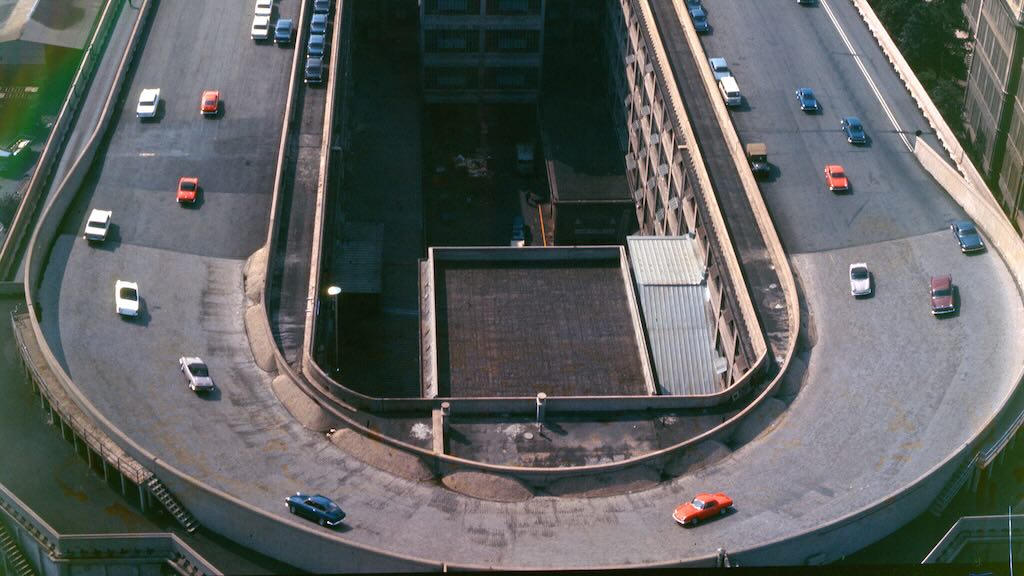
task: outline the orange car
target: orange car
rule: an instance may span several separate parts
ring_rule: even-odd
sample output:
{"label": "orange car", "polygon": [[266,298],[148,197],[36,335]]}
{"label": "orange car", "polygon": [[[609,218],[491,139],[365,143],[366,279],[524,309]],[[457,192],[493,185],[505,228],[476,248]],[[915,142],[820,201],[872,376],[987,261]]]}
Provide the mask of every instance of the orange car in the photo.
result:
{"label": "orange car", "polygon": [[181,177],[179,180],[176,197],[176,201],[179,203],[194,203],[197,197],[199,188],[198,178],[194,177]]}
{"label": "orange car", "polygon": [[219,110],[219,105],[220,95],[219,91],[213,90],[203,91],[201,102],[200,110],[202,115],[216,115]]}
{"label": "orange car", "polygon": [[673,513],[673,519],[681,525],[695,526],[702,520],[706,520],[718,515],[725,515],[733,505],[733,500],[724,493],[700,493],[691,501],[678,506]]}
{"label": "orange car", "polygon": [[845,191],[849,189],[848,180],[845,174],[843,167],[839,165],[826,165],[824,170],[827,187],[830,191],[835,192]]}

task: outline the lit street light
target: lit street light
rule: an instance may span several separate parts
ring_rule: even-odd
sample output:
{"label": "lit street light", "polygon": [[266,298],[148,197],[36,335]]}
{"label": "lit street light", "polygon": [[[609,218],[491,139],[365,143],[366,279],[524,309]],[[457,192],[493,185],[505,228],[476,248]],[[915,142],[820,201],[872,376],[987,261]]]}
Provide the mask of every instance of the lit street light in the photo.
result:
{"label": "lit street light", "polygon": [[340,335],[338,311],[338,296],[342,291],[340,287],[332,285],[327,288],[327,294],[332,300],[332,305],[334,314],[333,333],[334,342],[332,367],[335,371],[339,370],[339,345]]}

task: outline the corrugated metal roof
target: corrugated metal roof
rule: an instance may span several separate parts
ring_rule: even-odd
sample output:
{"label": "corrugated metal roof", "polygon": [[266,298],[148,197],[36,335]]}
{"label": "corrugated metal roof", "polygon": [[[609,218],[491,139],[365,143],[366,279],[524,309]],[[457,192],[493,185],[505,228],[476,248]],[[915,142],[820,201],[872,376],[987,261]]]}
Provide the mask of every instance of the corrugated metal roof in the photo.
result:
{"label": "corrugated metal roof", "polygon": [[341,226],[341,237],[337,246],[335,259],[336,269],[340,271],[339,285],[344,293],[380,294],[382,285],[383,226],[379,223],[343,222]]}
{"label": "corrugated metal roof", "polygon": [[628,236],[627,241],[635,279],[638,285],[697,285],[704,281],[704,264],[698,253],[695,240],[687,236],[672,237]]}
{"label": "corrugated metal roof", "polygon": [[719,380],[715,368],[716,351],[712,339],[711,320],[706,304],[708,294],[704,279],[704,264],[700,258],[694,240],[688,237],[643,237],[633,236],[627,238],[634,277],[638,287],[639,298],[660,394],[669,395],[704,395],[719,392]]}

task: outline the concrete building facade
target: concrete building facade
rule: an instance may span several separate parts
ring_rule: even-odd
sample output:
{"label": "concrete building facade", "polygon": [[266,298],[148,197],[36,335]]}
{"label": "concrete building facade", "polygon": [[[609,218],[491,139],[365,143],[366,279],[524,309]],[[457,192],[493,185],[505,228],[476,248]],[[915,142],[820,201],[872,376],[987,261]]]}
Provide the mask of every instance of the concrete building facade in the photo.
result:
{"label": "concrete building facade", "polygon": [[486,103],[535,103],[540,87],[544,29],[545,0],[420,0],[420,15],[421,82],[425,103],[465,102]]}
{"label": "concrete building facade", "polygon": [[993,189],[997,200],[1020,231],[1024,227],[1024,96],[1024,0],[966,0],[964,8],[975,42],[969,69],[964,115],[968,135],[979,163],[979,167]]}

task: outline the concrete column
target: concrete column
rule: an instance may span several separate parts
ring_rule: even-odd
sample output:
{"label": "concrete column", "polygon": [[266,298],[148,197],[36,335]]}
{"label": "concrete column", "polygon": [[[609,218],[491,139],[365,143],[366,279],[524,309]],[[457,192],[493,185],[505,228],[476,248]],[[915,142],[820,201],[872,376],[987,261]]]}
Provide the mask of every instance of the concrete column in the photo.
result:
{"label": "concrete column", "polygon": [[536,421],[539,423],[543,423],[545,419],[546,407],[546,394],[543,392],[539,392],[536,397]]}
{"label": "concrete column", "polygon": [[451,410],[450,403],[446,401],[441,403],[442,431],[446,434],[448,433],[450,425],[450,418]]}

